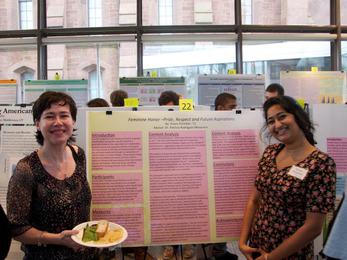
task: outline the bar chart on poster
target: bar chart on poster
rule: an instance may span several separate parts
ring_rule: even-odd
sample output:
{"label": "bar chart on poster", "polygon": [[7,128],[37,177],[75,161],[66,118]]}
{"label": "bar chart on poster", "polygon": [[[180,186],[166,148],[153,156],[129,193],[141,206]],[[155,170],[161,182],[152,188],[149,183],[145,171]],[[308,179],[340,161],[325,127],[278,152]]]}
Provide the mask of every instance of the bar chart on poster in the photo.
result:
{"label": "bar chart on poster", "polygon": [[283,86],[285,90],[285,94],[293,97],[296,99],[303,99],[306,103],[311,104],[344,104],[346,101],[346,72],[342,71],[322,71],[318,72],[310,71],[281,71],[280,76],[280,81]]}

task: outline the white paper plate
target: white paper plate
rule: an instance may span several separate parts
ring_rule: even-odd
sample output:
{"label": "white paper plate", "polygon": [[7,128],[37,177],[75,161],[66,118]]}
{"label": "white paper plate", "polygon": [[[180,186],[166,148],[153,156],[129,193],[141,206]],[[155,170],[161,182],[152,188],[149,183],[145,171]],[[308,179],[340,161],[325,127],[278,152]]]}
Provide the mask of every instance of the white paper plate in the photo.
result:
{"label": "white paper plate", "polygon": [[122,230],[122,237],[114,242],[110,243],[101,243],[94,241],[84,242],[82,241],[83,231],[87,224],[90,226],[94,224],[96,224],[100,221],[89,221],[80,224],[73,228],[73,230],[78,230],[79,232],[78,234],[71,236],[72,240],[81,245],[88,247],[95,247],[100,248],[111,247],[119,244],[126,240],[128,234],[125,228],[122,226],[118,224],[111,222],[109,222],[109,230],[113,230],[120,229]]}

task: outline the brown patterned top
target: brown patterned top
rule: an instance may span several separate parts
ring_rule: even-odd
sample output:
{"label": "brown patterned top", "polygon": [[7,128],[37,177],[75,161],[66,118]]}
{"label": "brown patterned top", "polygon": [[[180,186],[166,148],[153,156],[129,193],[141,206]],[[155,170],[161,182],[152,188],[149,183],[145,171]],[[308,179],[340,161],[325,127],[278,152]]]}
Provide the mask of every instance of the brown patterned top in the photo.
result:
{"label": "brown patterned top", "polygon": [[[272,251],[304,224],[307,212],[311,212],[326,213],[333,210],[335,197],[336,171],[336,167],[333,159],[326,154],[318,150],[316,150],[295,166],[308,169],[308,173],[303,180],[293,177],[288,174],[290,167],[278,170],[276,163],[276,157],[280,151],[284,148],[284,144],[275,144],[267,147],[264,152],[258,166],[258,174],[256,178],[255,185],[261,195],[259,206],[256,212],[253,226],[251,231],[250,244],[254,247],[259,247],[268,252]],[[312,259],[313,255],[313,243],[310,243],[299,251],[286,259]]]}
{"label": "brown patterned top", "polygon": [[[80,147],[77,152],[70,146],[76,165],[75,171],[70,177],[63,180],[59,180],[49,174],[43,167],[36,151],[19,161],[12,177],[9,183],[7,198],[7,207],[8,217],[12,226],[12,232],[14,236],[18,236],[32,227],[52,233],[59,233],[64,230],[70,230],[78,224],[89,220],[91,197],[91,192],[87,181],[86,174],[85,156],[83,151]],[[22,244],[22,249],[25,253],[25,259],[87,259],[86,252],[75,253],[72,249],[63,246],[49,245],[45,246],[29,245]]]}

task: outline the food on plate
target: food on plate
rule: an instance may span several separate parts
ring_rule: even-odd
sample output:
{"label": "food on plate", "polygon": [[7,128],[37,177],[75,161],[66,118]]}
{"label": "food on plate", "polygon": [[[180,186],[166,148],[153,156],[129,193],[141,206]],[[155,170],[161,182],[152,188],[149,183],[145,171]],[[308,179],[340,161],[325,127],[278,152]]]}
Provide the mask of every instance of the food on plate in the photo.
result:
{"label": "food on plate", "polygon": [[97,225],[92,225],[90,226],[87,224],[83,231],[82,241],[85,242],[93,241],[97,241],[98,239],[97,232],[96,234]]}
{"label": "food on plate", "polygon": [[123,230],[121,229],[111,229],[109,222],[105,220],[101,220],[96,224],[90,225],[90,226],[87,224],[83,231],[82,240],[84,243],[93,241],[96,243],[101,243],[103,244],[112,243],[122,238],[123,234]]}
{"label": "food on plate", "polygon": [[109,222],[105,220],[102,220],[98,222],[97,226],[96,233],[98,236],[98,238],[104,237],[108,229],[109,223]]}

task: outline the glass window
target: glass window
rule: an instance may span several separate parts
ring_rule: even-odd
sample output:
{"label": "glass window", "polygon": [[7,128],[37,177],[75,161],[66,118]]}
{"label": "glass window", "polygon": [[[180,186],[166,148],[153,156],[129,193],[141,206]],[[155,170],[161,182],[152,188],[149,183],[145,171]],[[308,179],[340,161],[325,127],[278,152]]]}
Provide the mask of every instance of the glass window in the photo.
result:
{"label": "glass window", "polygon": [[20,83],[19,90],[20,88],[20,93],[17,94],[19,102],[22,103],[24,102],[24,82],[27,80],[33,80],[34,78],[34,71],[27,68],[20,74]]}
{"label": "glass window", "polygon": [[102,26],[102,1],[100,0],[88,0],[88,23],[89,27],[98,27]]}
{"label": "glass window", "polygon": [[343,25],[347,25],[347,0],[340,0],[340,4],[341,16],[341,24]]}
{"label": "glass window", "polygon": [[97,70],[93,70],[89,72],[89,99],[92,99],[104,96],[102,94],[103,87],[102,86],[102,73],[100,72],[99,76]]}
{"label": "glass window", "polygon": [[[48,73],[48,79],[53,79],[56,72],[60,74],[62,79],[69,80],[77,80],[86,79],[91,80],[90,85],[91,87],[90,98],[99,97],[109,100],[109,94],[119,86],[119,77],[125,77],[136,76],[137,71],[136,46],[136,42],[120,42],[96,43],[93,42],[89,43],[47,44]],[[98,88],[97,73],[99,67],[101,75],[99,79],[99,86]],[[71,37],[67,37],[65,41],[69,42]],[[107,82],[107,84],[102,83]]]}
{"label": "glass window", "polygon": [[342,63],[342,68],[345,72],[347,69],[347,41],[342,41],[341,47]]}
{"label": "glass window", "polygon": [[23,89],[23,84],[24,80],[33,79],[36,77],[35,72],[37,65],[37,50],[36,45],[25,45],[15,46],[15,44],[10,44],[12,45],[6,46],[0,45],[0,79],[15,79],[17,83],[17,94],[16,100],[18,103],[22,103],[23,97],[22,93]]}
{"label": "glass window", "polygon": [[330,53],[330,42],[314,41],[303,41],[297,42],[293,41],[263,42],[255,42],[246,42],[243,49],[244,59],[243,69],[245,74],[265,74],[266,78],[269,82],[267,83],[278,82],[280,78],[280,71],[284,71],[288,70],[295,71],[311,71],[311,67],[317,67],[321,71],[327,71],[331,70]]}
{"label": "glass window", "polygon": [[21,45],[20,47],[10,46],[0,46],[0,57],[1,55],[0,64],[0,79],[15,79],[18,83],[22,80],[21,76],[25,71],[29,71],[34,72],[37,66],[37,51],[36,46],[29,46],[31,45],[25,46]]}
{"label": "glass window", "polygon": [[136,23],[136,10],[137,6],[136,4],[136,0],[120,0],[119,5],[119,25],[135,25]]}
{"label": "glass window", "polygon": [[247,0],[242,0],[242,5],[247,6],[248,2],[251,2],[252,16],[251,20],[244,17],[244,23],[263,24],[273,24],[292,25],[296,24],[307,25],[326,25],[330,24],[330,1],[324,0],[255,0],[251,1]]}
{"label": "glass window", "polygon": [[158,0],[159,2],[159,25],[172,25],[172,13],[173,11],[172,0]]}
{"label": "glass window", "polygon": [[251,24],[252,22],[252,0],[242,0],[242,23],[245,24]]}
{"label": "glass window", "polygon": [[167,42],[167,43],[144,43],[144,75],[151,74],[154,70],[158,77],[178,77],[182,76],[186,78],[186,88],[187,97],[193,98],[197,102],[197,92],[195,88],[196,82],[196,75],[203,74],[227,74],[228,69],[235,69],[235,48],[233,43],[224,43],[214,42],[204,42],[182,43],[178,42],[175,44]]}
{"label": "glass window", "polygon": [[24,30],[25,29],[33,29],[33,5],[32,0],[19,0],[19,7],[20,29]]}
{"label": "glass window", "polygon": [[143,1],[142,7],[143,15],[143,25],[188,25],[211,24],[234,24],[234,0],[189,0],[191,1],[183,0],[154,0],[150,1]]}
{"label": "glass window", "polygon": [[119,51],[120,55],[119,66],[119,76],[122,77],[136,77],[137,75],[137,49],[136,42],[121,42]]}
{"label": "glass window", "polygon": [[[47,26],[50,27],[75,28],[78,27],[90,27],[113,26],[117,26],[118,24],[120,8],[120,1],[110,0],[72,0],[66,1],[46,0],[47,16]],[[129,1],[136,1],[134,0],[126,0]],[[136,14],[136,7],[135,9],[135,16]]]}

